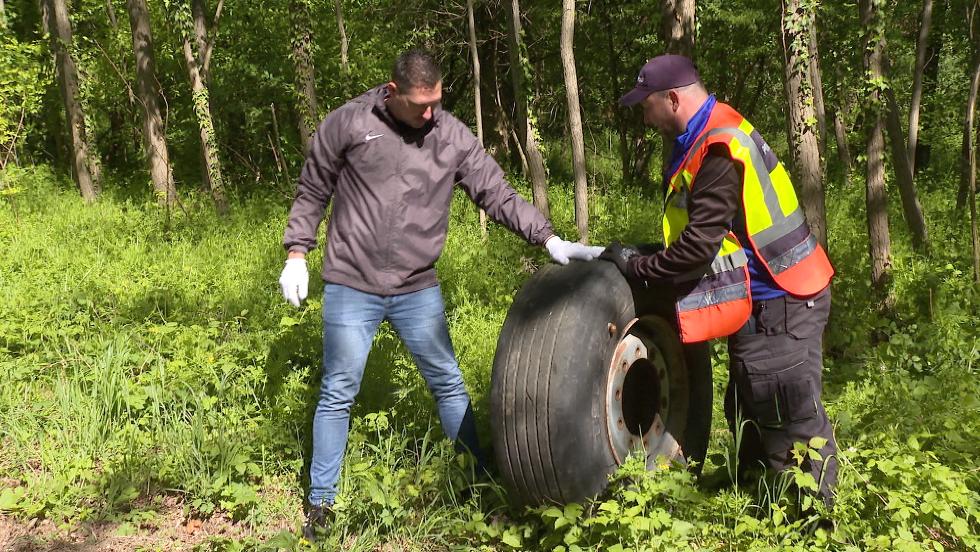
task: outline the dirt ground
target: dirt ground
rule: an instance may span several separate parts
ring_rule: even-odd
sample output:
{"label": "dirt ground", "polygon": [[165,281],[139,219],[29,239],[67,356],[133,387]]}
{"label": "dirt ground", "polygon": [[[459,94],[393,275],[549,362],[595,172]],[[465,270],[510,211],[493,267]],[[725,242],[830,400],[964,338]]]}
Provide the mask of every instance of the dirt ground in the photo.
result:
{"label": "dirt ground", "polygon": [[[189,550],[213,537],[237,539],[259,535],[245,524],[233,522],[223,516],[215,516],[207,520],[187,519],[179,506],[173,506],[153,516],[151,520],[139,523],[99,522],[84,522],[74,527],[60,527],[49,520],[24,520],[0,514],[0,552],[52,552],[57,551],[80,552],[130,552],[138,550],[147,550],[172,552]],[[266,536],[282,530],[293,529],[284,519],[274,527],[264,526],[261,533]]]}

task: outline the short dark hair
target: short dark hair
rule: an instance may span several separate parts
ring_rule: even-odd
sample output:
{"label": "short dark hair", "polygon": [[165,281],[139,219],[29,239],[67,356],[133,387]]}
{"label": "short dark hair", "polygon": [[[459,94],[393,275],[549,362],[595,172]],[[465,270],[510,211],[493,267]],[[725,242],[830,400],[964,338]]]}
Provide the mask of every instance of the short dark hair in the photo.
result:
{"label": "short dark hair", "polygon": [[443,79],[438,63],[430,53],[420,49],[410,49],[399,56],[395,61],[392,72],[392,81],[400,88],[404,90],[419,87],[429,88],[433,87]]}

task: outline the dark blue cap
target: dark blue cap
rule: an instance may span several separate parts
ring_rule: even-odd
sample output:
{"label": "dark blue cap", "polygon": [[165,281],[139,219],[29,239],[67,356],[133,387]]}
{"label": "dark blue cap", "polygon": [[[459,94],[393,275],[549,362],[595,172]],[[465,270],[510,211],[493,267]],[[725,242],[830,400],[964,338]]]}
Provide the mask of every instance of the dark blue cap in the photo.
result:
{"label": "dark blue cap", "polygon": [[690,59],[682,55],[665,54],[651,59],[642,67],[637,78],[635,87],[620,98],[620,104],[627,107],[637,104],[646,98],[651,93],[689,85],[701,80],[696,68]]}

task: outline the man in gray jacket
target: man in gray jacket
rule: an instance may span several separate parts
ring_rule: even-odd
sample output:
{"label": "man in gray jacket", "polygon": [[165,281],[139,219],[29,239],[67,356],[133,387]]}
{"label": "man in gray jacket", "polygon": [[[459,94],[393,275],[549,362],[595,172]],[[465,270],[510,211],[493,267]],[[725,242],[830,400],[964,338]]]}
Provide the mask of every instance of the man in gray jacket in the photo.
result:
{"label": "man in gray jacket", "polygon": [[488,155],[467,126],[441,108],[441,71],[431,55],[414,49],[400,56],[394,66],[391,82],[372,89],[329,114],[319,126],[303,168],[283,239],[288,255],[280,280],[284,298],[297,307],[307,294],[309,276],[304,255],[316,245],[317,231],[331,197],[334,201],[323,271],[323,367],[320,394],[313,421],[313,452],[310,470],[311,482],[304,535],[311,538],[329,523],[348,434],[350,409],[360,385],[373,337],[380,323],[387,318],[411,352],[437,404],[442,426],[447,436],[482,460],[469,399],[452,346],[434,266],[445,244],[452,190],[458,182],[472,200],[494,219],[535,245],[544,245],[554,261],[564,264],[571,259],[592,260],[604,249],[568,242],[556,236],[549,222],[509,186],[499,165]]}

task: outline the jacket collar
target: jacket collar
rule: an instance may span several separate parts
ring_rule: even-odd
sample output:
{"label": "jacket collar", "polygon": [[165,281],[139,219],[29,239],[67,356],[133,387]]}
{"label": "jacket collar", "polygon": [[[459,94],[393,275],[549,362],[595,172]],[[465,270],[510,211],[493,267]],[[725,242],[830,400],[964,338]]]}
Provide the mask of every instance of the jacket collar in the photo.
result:
{"label": "jacket collar", "polygon": [[389,92],[386,84],[382,84],[371,89],[364,95],[370,97],[373,104],[372,110],[378,117],[403,138],[408,141],[414,141],[423,138],[439,124],[438,118],[441,113],[441,108],[437,108],[433,110],[433,116],[431,120],[421,128],[414,128],[396,119],[387,108],[386,101],[389,96]]}

